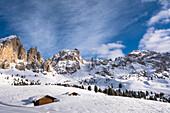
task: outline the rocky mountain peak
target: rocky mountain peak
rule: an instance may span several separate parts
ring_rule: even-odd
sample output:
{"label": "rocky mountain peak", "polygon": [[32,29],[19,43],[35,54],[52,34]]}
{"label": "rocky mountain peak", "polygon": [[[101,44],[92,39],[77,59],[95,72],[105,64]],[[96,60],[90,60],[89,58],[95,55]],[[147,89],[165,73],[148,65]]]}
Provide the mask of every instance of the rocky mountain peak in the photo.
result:
{"label": "rocky mountain peak", "polygon": [[75,72],[79,69],[80,69],[82,64],[84,64],[84,61],[80,54],[79,50],[78,49],[70,50],[64,49],[66,50],[61,50],[60,52],[53,56],[53,58],[51,60],[51,64],[55,71],[56,69],[57,73],[61,74],[65,74],[69,73],[71,74]]}
{"label": "rocky mountain peak", "polygon": [[0,55],[1,63],[3,63],[3,61],[8,61],[10,63],[15,63],[19,58],[19,60],[23,60],[26,61],[27,59],[27,54],[25,48],[23,46],[19,37],[16,37],[16,35],[14,35],[4,38],[0,39]]}
{"label": "rocky mountain peak", "polygon": [[15,68],[19,70],[25,70],[25,68],[30,69],[36,70],[40,69],[44,61],[42,57],[41,58],[41,54],[38,50],[37,52],[37,47],[31,47],[27,52],[23,46],[23,44],[21,42],[20,37],[15,36],[17,35],[12,35],[10,36],[5,38],[1,38],[0,41],[0,67],[6,69],[4,68],[10,67],[10,63],[14,63],[16,64]]}
{"label": "rocky mountain peak", "polygon": [[[89,72],[94,72],[95,74],[99,74],[103,76],[111,76],[115,75],[118,76],[122,76],[122,73],[127,74],[136,74],[140,76],[145,76],[145,74],[150,73],[150,75],[155,76],[156,76],[160,73],[169,73],[170,63],[170,53],[168,52],[164,53],[156,52],[148,50],[134,50],[124,57],[118,57],[114,60],[108,59],[95,59],[91,58],[91,60],[85,63],[85,62],[81,56],[80,52],[78,49],[70,50],[66,49],[62,50],[55,55],[51,58],[45,60],[45,63],[41,55],[42,54],[38,51],[37,47],[32,47],[26,52],[21,42],[20,37],[17,37],[14,35],[5,38],[1,39],[0,40],[0,68],[7,69],[5,68],[11,67],[10,64],[13,63],[15,64],[15,68],[19,70],[24,70],[27,68],[28,70],[32,70],[34,72],[41,72],[43,73],[44,71],[49,72],[61,74],[72,74],[76,72],[82,68],[87,67]],[[168,74],[164,74],[164,75],[169,76]],[[121,73],[118,71],[121,70]]]}
{"label": "rocky mountain peak", "polygon": [[31,69],[31,67],[34,71],[38,71],[40,69],[44,62],[43,57],[42,59],[41,55],[39,51],[37,51],[37,47],[34,48],[33,45],[27,52],[27,60],[28,64],[27,65],[27,69]]}
{"label": "rocky mountain peak", "polygon": [[45,62],[44,61],[42,57],[41,58],[41,54],[38,50],[37,52],[37,47],[34,48],[33,45],[27,52],[27,61],[29,62],[33,62],[37,61],[41,63]]}

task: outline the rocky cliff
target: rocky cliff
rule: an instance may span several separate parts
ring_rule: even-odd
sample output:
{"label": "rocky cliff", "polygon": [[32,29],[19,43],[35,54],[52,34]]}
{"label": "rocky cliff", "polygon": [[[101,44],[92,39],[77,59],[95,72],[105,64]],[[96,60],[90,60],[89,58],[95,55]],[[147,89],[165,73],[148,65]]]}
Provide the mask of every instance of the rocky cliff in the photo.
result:
{"label": "rocky cliff", "polygon": [[[12,35],[12,36],[0,39],[0,58],[1,62],[0,63],[2,68],[7,68],[6,67],[6,66],[4,67],[4,64],[7,64],[8,61],[8,65],[10,63],[17,63],[15,62],[19,59],[20,60],[27,61],[27,53],[21,42],[20,38],[18,37],[15,36],[17,35]],[[9,66],[9,65],[7,66],[8,68]]]}
{"label": "rocky cliff", "polygon": [[94,60],[92,59],[90,63],[89,61],[89,70],[94,70],[92,71],[96,73],[94,74],[98,74],[104,76],[116,76],[128,78],[126,77],[131,76],[138,76],[138,77],[142,76],[152,78],[168,77],[170,76],[169,72],[170,64],[170,52],[162,53],[146,50],[137,50],[139,51],[134,51],[130,53],[124,57],[118,57],[114,60],[104,60],[100,59]]}
{"label": "rocky cliff", "polygon": [[[26,51],[21,42],[20,38],[13,35],[11,36],[5,38],[1,38],[0,41],[1,45],[0,46],[0,68],[6,69],[6,68],[10,67],[10,63],[16,63],[15,68],[19,70],[26,70],[24,69],[32,70],[35,72],[39,72],[39,71],[43,72],[44,71],[51,72],[51,70],[55,70],[57,73],[61,74],[65,74],[69,73],[71,74],[75,72],[82,67],[81,66],[84,62],[84,60],[82,58],[78,49],[73,50],[63,50],[61,51],[52,58],[48,59],[45,60],[45,63],[41,55],[41,54],[38,50],[37,52],[37,47],[31,47],[26,53]],[[54,69],[51,69],[52,68]]]}
{"label": "rocky cliff", "polygon": [[37,52],[37,47],[33,48],[32,46],[27,52],[27,61],[28,65],[27,63],[27,69],[29,69],[30,71],[31,67],[34,71],[38,71],[42,66],[44,62],[43,57],[42,59],[41,54],[38,50]]}
{"label": "rocky cliff", "polygon": [[58,74],[71,74],[76,72],[78,72],[76,71],[80,69],[82,64],[84,64],[84,61],[80,54],[79,50],[77,49],[73,49],[75,50],[63,50],[61,51],[57,54],[53,56],[54,57],[49,59],[51,63],[51,65]]}
{"label": "rocky cliff", "polygon": [[37,52],[37,47],[33,48],[32,46],[28,51],[28,53],[21,42],[20,37],[15,36],[17,35],[13,35],[5,38],[1,38],[0,41],[0,67],[5,69],[6,68],[10,67],[10,63],[14,63],[16,64],[15,68],[19,70],[25,70],[25,68],[29,69],[33,69],[35,71],[41,68],[41,67],[44,62],[43,57],[42,59],[41,54],[38,50]]}
{"label": "rocky cliff", "polygon": [[8,60],[10,62],[14,62],[18,59],[21,60],[25,60],[26,62],[27,58],[27,53],[21,42],[20,38],[15,36],[16,35],[12,35],[12,36],[1,39],[0,40],[0,59],[3,60]]}

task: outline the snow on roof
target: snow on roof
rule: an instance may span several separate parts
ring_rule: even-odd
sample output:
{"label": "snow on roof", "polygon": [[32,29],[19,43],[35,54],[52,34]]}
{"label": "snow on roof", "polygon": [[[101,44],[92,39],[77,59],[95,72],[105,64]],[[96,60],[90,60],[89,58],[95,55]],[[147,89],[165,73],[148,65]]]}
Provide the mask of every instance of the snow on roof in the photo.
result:
{"label": "snow on roof", "polygon": [[30,100],[30,102],[39,100],[40,99],[47,96],[52,98],[57,99],[52,95],[53,96],[49,95],[37,95],[39,96],[34,96],[29,98],[28,100]]}

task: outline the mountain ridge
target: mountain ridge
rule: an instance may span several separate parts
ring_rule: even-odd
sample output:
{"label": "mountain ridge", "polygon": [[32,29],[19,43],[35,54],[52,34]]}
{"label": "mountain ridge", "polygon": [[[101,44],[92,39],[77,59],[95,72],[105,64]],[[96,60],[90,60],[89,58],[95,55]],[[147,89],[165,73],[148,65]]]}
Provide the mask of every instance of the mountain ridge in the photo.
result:
{"label": "mountain ridge", "polygon": [[[62,50],[52,57],[45,60],[41,57],[41,53],[37,49],[37,47],[31,47],[26,53],[26,60],[19,58],[15,62],[11,62],[5,59],[1,60],[0,77],[0,84],[21,85],[26,85],[39,84],[43,85],[63,83],[66,84],[75,84],[92,85],[96,85],[102,88],[107,88],[109,85],[116,89],[119,88],[119,84],[122,84],[122,91],[127,89],[132,90],[142,90],[146,91],[146,90],[158,92],[162,91],[167,94],[169,93],[170,81],[170,52],[163,53],[146,50],[135,50],[123,57],[118,57],[115,59],[95,59],[92,57],[90,61],[86,61],[82,58],[79,49],[69,50]],[[17,45],[15,40],[13,45]],[[6,46],[1,46],[2,49]],[[10,50],[13,50],[12,45],[11,48]],[[0,42],[3,43],[4,39]],[[11,38],[8,42],[10,43]]]}
{"label": "mountain ridge", "polygon": [[[91,61],[86,61],[81,57],[80,52],[78,49],[70,50],[66,49],[62,50],[52,57],[45,60],[41,57],[41,53],[37,50],[37,47],[31,47],[26,53],[26,50],[21,42],[20,38],[15,35],[11,35],[11,36],[4,38],[0,39],[1,47],[0,52],[1,68],[8,68],[10,67],[10,63],[16,63],[16,69],[20,70],[31,69],[35,72],[40,72],[38,71],[45,72],[43,71],[51,72],[52,70],[57,72],[59,74],[68,74],[66,73],[72,74],[76,72],[80,69],[84,63],[89,63],[89,66],[88,66],[91,71],[95,64],[96,65],[106,65],[110,62],[114,63],[111,68],[112,69],[116,67],[125,67],[128,62],[132,69],[133,67],[131,64],[132,62],[136,62],[140,64],[145,66],[147,62],[151,63],[152,62],[156,68],[156,66],[160,69],[166,70],[170,67],[167,66],[170,65],[169,61],[170,59],[170,54],[169,52],[163,53],[147,50],[135,50],[131,52],[124,57],[116,57],[114,61],[111,59],[96,59],[94,60],[92,56]],[[107,69],[103,69],[104,71],[102,72],[106,72]],[[107,72],[107,74],[111,74],[109,73]]]}

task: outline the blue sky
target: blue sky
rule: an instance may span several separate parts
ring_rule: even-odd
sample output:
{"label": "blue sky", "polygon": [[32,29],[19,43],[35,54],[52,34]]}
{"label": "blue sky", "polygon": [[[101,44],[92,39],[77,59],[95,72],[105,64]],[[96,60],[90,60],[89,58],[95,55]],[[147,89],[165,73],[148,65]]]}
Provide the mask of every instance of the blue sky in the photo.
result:
{"label": "blue sky", "polygon": [[21,40],[24,46],[28,50],[32,46],[37,46],[42,55],[44,59],[51,57],[58,52],[63,49],[71,49],[78,48],[80,51],[84,59],[87,59],[91,57],[100,58],[114,58],[119,56],[123,56],[134,50],[152,50],[162,52],[170,52],[170,0],[80,0],[13,0],[0,0],[0,37],[3,38],[12,35],[16,35],[21,37]]}

